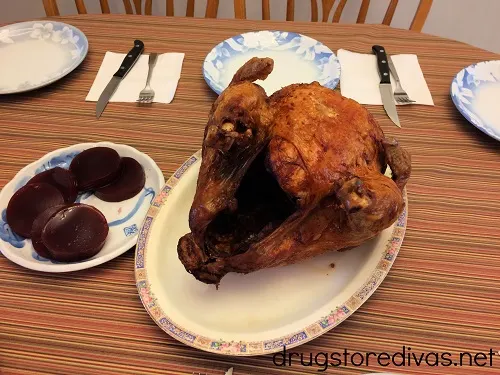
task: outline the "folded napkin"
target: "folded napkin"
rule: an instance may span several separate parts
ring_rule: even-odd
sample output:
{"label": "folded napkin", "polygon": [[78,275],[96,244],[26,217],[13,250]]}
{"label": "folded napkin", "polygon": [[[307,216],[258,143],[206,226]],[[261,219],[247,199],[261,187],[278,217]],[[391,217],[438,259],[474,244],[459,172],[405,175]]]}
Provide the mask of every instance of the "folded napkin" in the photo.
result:
{"label": "folded napkin", "polygon": [[[158,56],[152,75],[150,84],[155,93],[154,102],[165,103],[169,103],[173,100],[180,77],[184,57],[184,53],[165,53]],[[135,102],[138,98],[140,91],[145,87],[148,71],[149,55],[141,55],[139,59],[131,70],[124,78],[111,98],[109,102]],[[91,88],[86,98],[86,101],[97,101],[100,95],[114,74],[119,68],[126,54],[107,52]]]}
{"label": "folded napkin", "polygon": [[[376,58],[375,54],[362,54],[340,49],[337,53],[341,67],[340,87],[342,95],[353,99],[362,104],[375,105],[383,105],[379,89],[380,77],[378,70]],[[432,97],[422,72],[416,55],[406,54],[400,55],[392,55],[391,57],[400,79],[402,87],[406,91],[410,98],[416,102],[413,104],[434,105]],[[394,90],[396,86],[395,79],[391,73],[391,82]]]}

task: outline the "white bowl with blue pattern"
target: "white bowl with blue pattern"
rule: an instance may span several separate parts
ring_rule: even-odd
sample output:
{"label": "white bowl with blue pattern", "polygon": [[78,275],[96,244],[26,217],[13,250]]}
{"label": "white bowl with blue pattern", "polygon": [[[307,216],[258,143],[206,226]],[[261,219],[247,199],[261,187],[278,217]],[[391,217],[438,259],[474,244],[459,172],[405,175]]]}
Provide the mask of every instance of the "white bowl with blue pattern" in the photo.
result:
{"label": "white bowl with blue pattern", "polygon": [[0,94],[18,93],[33,90],[50,84],[62,78],[78,67],[85,58],[88,51],[88,41],[84,33],[76,27],[61,22],[47,21],[28,21],[0,27]]}
{"label": "white bowl with blue pattern", "polygon": [[451,96],[454,104],[461,113],[469,122],[488,135],[499,141],[500,139],[500,60],[481,62],[469,66],[461,70],[455,77],[452,82],[451,89]]}
{"label": "white bowl with blue pattern", "polygon": [[285,86],[296,83],[310,83],[317,80],[323,86],[333,89],[339,84],[341,70],[338,58],[327,46],[312,38],[301,34],[283,31],[271,31],[250,32],[232,37],[220,43],[211,50],[205,59],[203,67],[203,75],[208,85],[219,95],[229,84],[235,72],[247,61],[253,57],[268,57],[274,59],[274,70],[264,81],[260,80],[255,82],[263,87],[269,95]]}
{"label": "white bowl with blue pattern", "polygon": [[[106,262],[122,254],[136,245],[138,238],[138,233],[152,201],[161,189],[165,182],[162,172],[153,160],[147,155],[129,146],[105,142],[97,143],[84,143],[61,149],[52,152],[23,168],[0,192],[0,252],[13,262],[30,269],[48,272],[69,272],[89,268]],[[97,146],[109,147],[116,150],[121,157],[133,157],[143,166],[146,177],[146,182],[142,191],[132,198],[121,202],[104,202],[91,194],[85,193],[78,196],[76,202],[92,205],[102,212],[106,218],[109,226],[109,232],[104,246],[98,254],[84,261],[68,263],[56,262],[41,257],[35,252],[30,240],[13,233],[6,220],[6,209],[11,196],[37,173],[56,167],[69,168],[70,163],[77,154],[85,150]]]}

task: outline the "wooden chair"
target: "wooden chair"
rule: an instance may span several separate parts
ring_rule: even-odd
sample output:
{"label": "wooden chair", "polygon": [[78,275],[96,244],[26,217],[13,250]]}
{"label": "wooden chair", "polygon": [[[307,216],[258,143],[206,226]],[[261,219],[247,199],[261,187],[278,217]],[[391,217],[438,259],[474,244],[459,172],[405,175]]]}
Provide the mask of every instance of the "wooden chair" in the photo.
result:
{"label": "wooden chair", "polygon": [[[420,1],[409,30],[421,31],[424,25],[431,7],[433,0],[420,0]],[[246,0],[234,0],[235,17],[241,19],[246,19]],[[391,0],[382,23],[385,25],[390,25],[394,15],[399,0]],[[336,0],[321,0],[323,12],[322,21],[327,22]],[[357,19],[357,23],[364,23],[368,12],[370,0],[362,0],[359,12]],[[333,16],[333,22],[339,22],[343,11],[348,0],[339,0]],[[286,20],[290,21],[294,21],[295,5],[295,0],[287,0]],[[262,0],[262,17],[265,21],[270,19],[270,0]],[[319,0],[310,0],[311,8],[311,20],[315,22],[318,21],[318,4]]]}
{"label": "wooden chair", "polygon": [[[143,0],[132,0],[122,0],[127,14],[143,14],[142,10],[143,8]],[[42,0],[45,10],[47,16],[58,16],[60,15],[56,0]],[[207,4],[206,8],[205,17],[210,18],[216,18],[219,6],[219,0],[207,0]],[[186,13],[186,17],[194,17],[195,4],[195,0],[187,0]],[[79,14],[87,14],[84,0],[74,0],[77,10]],[[167,16],[174,16],[174,0],[166,0],[166,12]],[[144,15],[152,15],[152,6],[153,0],[144,0]],[[110,10],[108,0],[99,0],[102,13],[109,14]]]}

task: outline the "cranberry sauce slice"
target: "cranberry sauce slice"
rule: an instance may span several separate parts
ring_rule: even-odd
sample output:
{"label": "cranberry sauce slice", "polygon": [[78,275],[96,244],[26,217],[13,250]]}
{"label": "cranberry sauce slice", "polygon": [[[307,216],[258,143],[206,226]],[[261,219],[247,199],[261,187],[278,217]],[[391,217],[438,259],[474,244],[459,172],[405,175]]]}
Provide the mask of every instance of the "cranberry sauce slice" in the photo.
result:
{"label": "cranberry sauce slice", "polygon": [[120,202],[132,198],[142,190],[145,184],[145,173],[141,164],[134,159],[129,157],[122,157],[120,165],[120,171],[116,179],[108,185],[101,188],[95,191],[95,196],[103,201],[112,202]]}
{"label": "cranberry sauce slice", "polygon": [[46,224],[52,216],[54,216],[57,212],[69,205],[58,205],[49,208],[44,211],[34,220],[31,231],[31,238],[33,247],[37,254],[45,258],[50,259],[51,255],[50,254],[45,246],[42,241],[42,232]]}
{"label": "cranberry sauce slice", "polygon": [[6,216],[7,222],[14,232],[26,238],[30,238],[33,223],[39,214],[51,207],[64,204],[64,199],[60,191],[52,185],[45,183],[35,183],[26,185],[19,189],[10,199],[7,207]]}
{"label": "cranberry sauce slice", "polygon": [[91,257],[98,253],[103,247],[107,237],[109,229],[106,219],[102,213],[97,209],[91,206],[84,204],[75,204],[61,210],[51,217],[45,226],[42,232],[42,240],[47,249],[50,254],[50,258],[57,261],[68,262],[80,261]]}
{"label": "cranberry sauce slice", "polygon": [[73,203],[76,199],[78,193],[77,184],[76,180],[72,173],[68,170],[60,167],[57,167],[47,170],[36,175],[29,180],[27,184],[44,182],[52,185],[58,189],[63,196],[66,203]]}
{"label": "cranberry sauce slice", "polygon": [[77,155],[72,161],[69,168],[76,178],[79,191],[87,191],[97,189],[112,182],[118,174],[120,165],[120,157],[115,150],[107,147],[95,147],[86,150]]}

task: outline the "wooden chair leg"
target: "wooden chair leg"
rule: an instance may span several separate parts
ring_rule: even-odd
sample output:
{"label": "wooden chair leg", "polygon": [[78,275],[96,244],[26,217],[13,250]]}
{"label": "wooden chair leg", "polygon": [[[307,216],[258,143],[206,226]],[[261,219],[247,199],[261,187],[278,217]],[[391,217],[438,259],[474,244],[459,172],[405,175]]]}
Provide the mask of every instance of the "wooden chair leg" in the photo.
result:
{"label": "wooden chair leg", "polygon": [[318,20],[318,5],[317,0],[311,0],[311,21],[313,22],[317,22]]}
{"label": "wooden chair leg", "polygon": [[292,21],[294,20],[295,8],[295,0],[287,0],[287,7],[286,20],[288,21]]}
{"label": "wooden chair leg", "polygon": [[107,0],[100,0],[100,4],[101,10],[103,14],[110,14],[110,9],[109,4]]}
{"label": "wooden chair leg", "polygon": [[145,4],[145,8],[144,13],[146,15],[152,15],[152,0],[146,0]]}
{"label": "wooden chair leg", "polygon": [[142,15],[142,8],[141,10],[142,4],[142,0],[133,0],[133,1],[135,8],[136,14],[140,15],[141,13]]}
{"label": "wooden chair leg", "polygon": [[186,16],[189,17],[194,17],[195,4],[194,0],[189,0],[187,1],[186,10]]}
{"label": "wooden chair leg", "polygon": [[362,24],[364,24],[366,20],[366,18],[368,11],[370,3],[370,0],[363,0],[358,14],[357,21],[355,22]]}
{"label": "wooden chair leg", "polygon": [[347,2],[347,0],[341,0],[337,6],[332,21],[336,23],[338,23],[339,22],[345,6]]}
{"label": "wooden chair leg", "polygon": [[398,0],[391,0],[383,20],[382,23],[382,24],[390,26],[397,6],[398,4]]}
{"label": "wooden chair leg", "polygon": [[207,3],[205,17],[208,18],[217,18],[217,16],[219,5],[219,0],[207,0]]}
{"label": "wooden chair leg", "polygon": [[57,5],[56,0],[43,0],[43,5],[45,10],[46,16],[50,17],[51,16],[59,16],[60,14]]}
{"label": "wooden chair leg", "polygon": [[322,0],[322,22],[327,22],[330,14],[331,10],[333,7],[335,0]]}
{"label": "wooden chair leg", "polygon": [[130,0],[123,0],[126,14],[133,14],[133,10],[132,6],[130,2]]}
{"label": "wooden chair leg", "polygon": [[420,2],[409,30],[417,31],[421,32],[426,20],[432,6],[433,0],[420,0]]}
{"label": "wooden chair leg", "polygon": [[174,16],[174,0],[166,0],[166,15],[169,16]]}
{"label": "wooden chair leg", "polygon": [[78,13],[81,14],[87,14],[87,12],[84,1],[82,0],[76,0],[75,2],[77,9]]}
{"label": "wooden chair leg", "polygon": [[238,19],[246,19],[246,1],[244,0],[235,0],[234,3],[235,18]]}
{"label": "wooden chair leg", "polygon": [[262,19],[265,20],[270,20],[270,0],[262,0]]}

